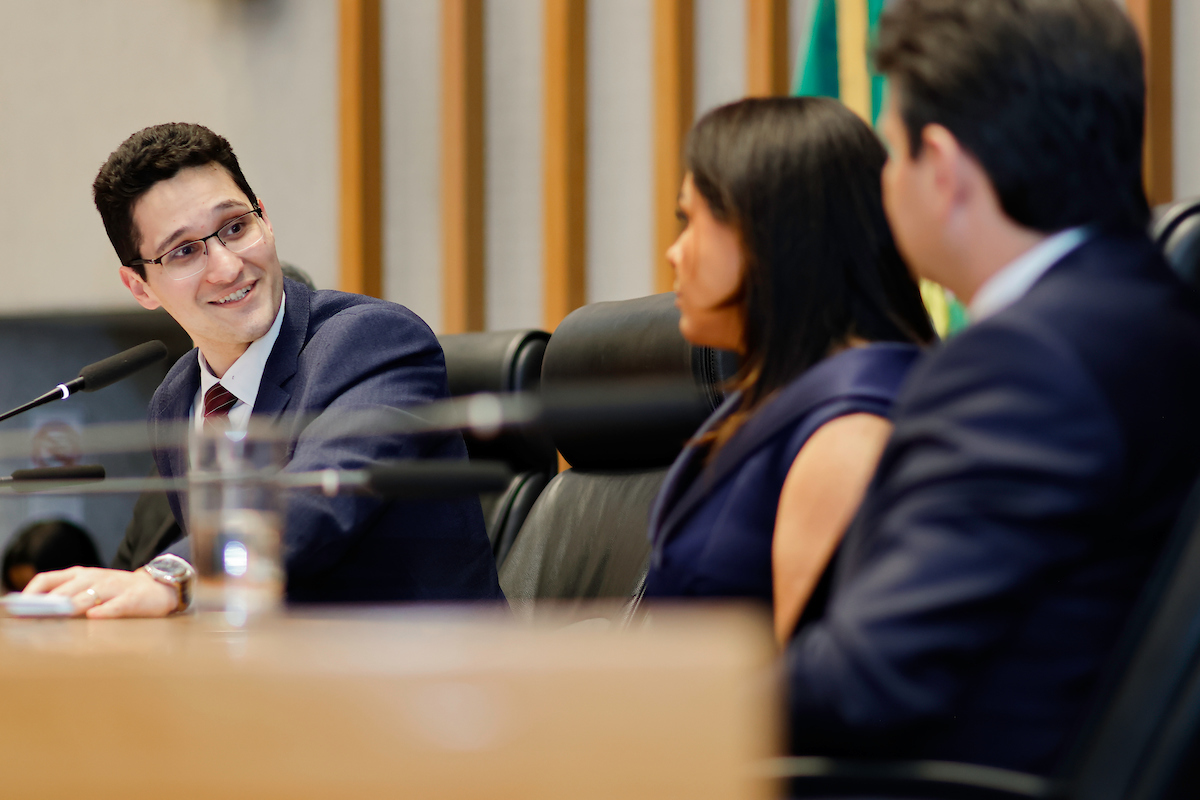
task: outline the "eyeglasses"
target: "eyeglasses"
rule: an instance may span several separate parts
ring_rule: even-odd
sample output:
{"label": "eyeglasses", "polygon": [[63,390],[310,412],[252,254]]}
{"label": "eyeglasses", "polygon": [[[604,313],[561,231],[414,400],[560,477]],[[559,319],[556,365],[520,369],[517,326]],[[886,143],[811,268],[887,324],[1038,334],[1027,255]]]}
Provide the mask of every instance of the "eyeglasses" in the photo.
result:
{"label": "eyeglasses", "polygon": [[175,280],[183,280],[202,272],[207,266],[208,247],[207,241],[215,237],[231,253],[240,253],[261,242],[265,236],[265,227],[261,219],[262,209],[256,205],[252,210],[229,221],[211,235],[179,245],[157,259],[136,259],[129,262],[124,266],[135,267],[150,264],[159,264],[168,278]]}

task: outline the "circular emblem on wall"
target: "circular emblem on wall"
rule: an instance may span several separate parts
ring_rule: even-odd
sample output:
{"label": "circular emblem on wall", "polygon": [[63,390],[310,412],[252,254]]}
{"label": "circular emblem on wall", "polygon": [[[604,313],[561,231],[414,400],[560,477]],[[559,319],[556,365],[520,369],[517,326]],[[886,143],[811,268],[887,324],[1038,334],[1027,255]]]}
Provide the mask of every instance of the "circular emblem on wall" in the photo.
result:
{"label": "circular emblem on wall", "polygon": [[82,456],[82,444],[79,431],[69,424],[61,421],[51,421],[40,426],[34,434],[32,441],[32,460],[38,468],[78,465]]}

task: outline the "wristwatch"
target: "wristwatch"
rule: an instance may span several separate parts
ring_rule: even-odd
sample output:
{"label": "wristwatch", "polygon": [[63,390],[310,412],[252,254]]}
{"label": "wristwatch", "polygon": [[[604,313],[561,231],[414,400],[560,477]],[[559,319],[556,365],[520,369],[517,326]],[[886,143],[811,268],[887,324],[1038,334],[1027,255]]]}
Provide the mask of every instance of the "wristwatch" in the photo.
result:
{"label": "wristwatch", "polygon": [[143,568],[149,575],[157,581],[175,589],[178,594],[178,604],[172,613],[179,612],[187,609],[192,599],[192,589],[196,576],[196,570],[185,560],[175,555],[167,554],[158,556],[146,564]]}

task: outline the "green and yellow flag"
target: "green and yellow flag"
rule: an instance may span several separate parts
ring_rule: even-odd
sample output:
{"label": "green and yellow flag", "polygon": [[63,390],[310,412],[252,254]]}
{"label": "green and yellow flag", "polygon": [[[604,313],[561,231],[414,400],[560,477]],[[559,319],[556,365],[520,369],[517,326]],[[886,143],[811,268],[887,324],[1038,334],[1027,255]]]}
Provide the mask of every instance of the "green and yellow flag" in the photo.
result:
{"label": "green and yellow flag", "polygon": [[[881,109],[885,88],[885,78],[873,71],[869,55],[869,44],[874,38],[886,0],[816,0],[812,7],[807,45],[799,55],[793,87],[793,95],[834,97],[839,99],[872,125],[876,124]],[[938,284],[921,279],[921,292],[935,328],[942,338],[952,335],[966,326],[966,313],[962,304]]]}

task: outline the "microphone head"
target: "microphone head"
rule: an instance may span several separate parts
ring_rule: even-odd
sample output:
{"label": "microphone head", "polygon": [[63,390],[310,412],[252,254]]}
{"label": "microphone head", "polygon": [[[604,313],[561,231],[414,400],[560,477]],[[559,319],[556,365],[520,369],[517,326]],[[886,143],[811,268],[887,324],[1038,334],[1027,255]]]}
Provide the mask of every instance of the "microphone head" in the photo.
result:
{"label": "microphone head", "polygon": [[368,488],[376,494],[389,498],[432,499],[450,498],[503,490],[513,478],[511,470],[501,462],[423,459],[418,461],[379,462],[366,467]]}
{"label": "microphone head", "polygon": [[77,480],[82,481],[106,479],[106,469],[101,465],[76,465],[70,466],[22,469],[12,471],[11,480],[15,482],[60,481]]}
{"label": "microphone head", "polygon": [[141,344],[122,352],[87,366],[80,370],[79,376],[84,382],[80,391],[89,392],[98,390],[127,377],[165,358],[168,353],[166,345],[161,340],[154,340]]}

